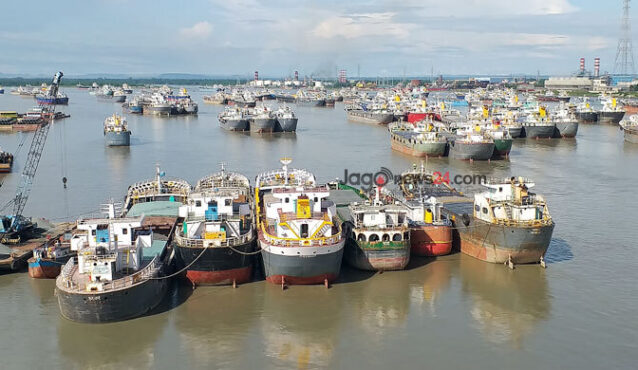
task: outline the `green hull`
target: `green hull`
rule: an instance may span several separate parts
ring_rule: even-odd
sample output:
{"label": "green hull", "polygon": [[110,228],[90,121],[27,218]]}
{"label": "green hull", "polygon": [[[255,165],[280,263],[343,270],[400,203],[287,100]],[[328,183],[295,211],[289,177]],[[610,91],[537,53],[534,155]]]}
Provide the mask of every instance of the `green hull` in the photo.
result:
{"label": "green hull", "polygon": [[512,139],[495,139],[494,142],[495,146],[493,156],[496,157],[501,157],[508,156],[511,150],[513,141]]}
{"label": "green hull", "polygon": [[344,257],[348,263],[357,269],[375,271],[402,270],[408,264],[410,255],[410,240],[382,242],[365,242],[359,241],[349,238],[346,244],[346,248]]}

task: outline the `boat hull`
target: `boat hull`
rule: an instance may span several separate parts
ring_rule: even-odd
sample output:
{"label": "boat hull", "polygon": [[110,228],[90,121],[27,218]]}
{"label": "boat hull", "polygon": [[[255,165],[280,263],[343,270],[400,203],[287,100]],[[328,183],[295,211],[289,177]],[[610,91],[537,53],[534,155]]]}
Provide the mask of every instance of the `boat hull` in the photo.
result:
{"label": "boat hull", "polygon": [[524,126],[524,134],[526,138],[538,139],[539,138],[551,138],[554,134],[555,129],[555,125],[536,125],[532,126]]}
{"label": "boat hull", "polygon": [[302,106],[317,107],[322,107],[326,106],[326,100],[324,99],[296,99],[295,103],[298,105]]}
{"label": "boat hull", "polygon": [[511,151],[513,140],[511,139],[494,139],[494,145],[493,158],[501,158],[508,157]]}
{"label": "boat hull", "polygon": [[157,106],[149,105],[145,107],[144,108],[144,113],[160,115],[170,115],[172,110],[172,106]]}
{"label": "boat hull", "polygon": [[[176,250],[178,257],[178,263],[181,269],[189,265],[186,273],[186,277],[194,286],[203,285],[226,285],[235,283],[239,284],[249,282],[252,277],[253,256],[239,253],[227,247],[209,247],[204,251],[204,247],[184,247],[176,243]],[[244,244],[233,246],[234,249],[243,253],[251,253],[254,249],[255,242],[253,240]]]}
{"label": "boat hull", "polygon": [[493,142],[482,143],[470,143],[458,141],[454,141],[450,143],[449,154],[451,158],[463,160],[488,160],[492,158],[495,146]]}
{"label": "boat hull", "polygon": [[523,132],[523,128],[521,127],[515,127],[509,126],[511,127],[506,127],[509,133],[512,138],[519,138],[522,136]]}
{"label": "boat hull", "polygon": [[447,146],[447,141],[421,143],[415,143],[403,142],[403,138],[392,135],[391,145],[392,149],[411,156],[420,157],[444,157]]}
{"label": "boat hull", "polygon": [[262,255],[266,280],[271,283],[278,284],[306,285],[307,284],[323,284],[325,281],[332,282],[338,277],[343,257],[344,241],[342,240],[338,243],[331,246],[311,247],[277,247],[270,245],[264,241],[260,240],[262,247]]}
{"label": "boat hull", "polygon": [[34,258],[33,257],[28,260],[28,273],[31,278],[44,279],[53,279],[57,277],[60,273],[62,267],[68,260],[71,256],[61,259],[57,260]]}
{"label": "boat hull", "polygon": [[580,123],[597,123],[599,116],[597,112],[577,112],[575,113],[577,118]]}
{"label": "boat hull", "polygon": [[560,122],[556,123],[556,136],[564,138],[572,138],[576,136],[578,129],[578,124],[577,120],[572,122]]}
{"label": "boat hull", "polygon": [[122,103],[126,101],[126,95],[114,95],[112,99],[114,103]]}
{"label": "boat hull", "polygon": [[295,132],[296,130],[297,125],[298,121],[298,118],[278,118],[276,122],[275,128],[274,132]]}
{"label": "boat hull", "polygon": [[612,111],[610,112],[602,111],[600,112],[599,113],[599,119],[600,123],[605,124],[612,124],[617,125],[621,121],[625,114],[625,112],[623,111]]}
{"label": "boat hull", "polygon": [[128,288],[99,292],[70,292],[63,289],[56,288],[56,294],[62,316],[72,321],[86,323],[101,323],[121,321],[141,316],[148,313],[160,303],[164,297],[167,290],[167,279],[154,279],[141,282]]}
{"label": "boat hull", "polygon": [[143,114],[143,106],[141,105],[130,105],[126,107],[128,112],[134,114]]}
{"label": "boat hull", "polygon": [[443,212],[449,212],[454,226],[453,236],[455,245],[463,253],[484,261],[494,263],[504,263],[511,259],[514,264],[539,263],[541,257],[545,255],[550,243],[554,227],[554,222],[533,226],[492,224],[477,219],[467,213],[473,211],[471,202],[462,207],[463,213],[446,210]]}
{"label": "boat hull", "polygon": [[250,132],[257,133],[269,133],[273,132],[275,125],[276,119],[272,118],[251,118],[249,121],[249,126]]}
{"label": "boat hull", "polygon": [[638,129],[631,128],[627,128],[625,129],[624,130],[624,140],[628,142],[638,144]]}
{"label": "boat hull", "polygon": [[234,120],[220,119],[220,126],[225,129],[229,131],[246,131],[248,126],[248,122],[246,119]]}
{"label": "boat hull", "polygon": [[360,110],[348,110],[347,113],[347,119],[354,122],[358,122],[372,124],[379,124],[377,125],[387,124],[393,121],[394,117],[394,113],[378,113]]}
{"label": "boat hull", "polygon": [[351,238],[347,242],[344,257],[348,264],[360,270],[377,271],[403,270],[409,262],[410,256],[410,240],[382,242],[367,242],[357,241]]}
{"label": "boat hull", "polygon": [[108,146],[130,146],[130,138],[131,134],[130,131],[126,131],[122,132],[104,132],[105,144]]}
{"label": "boat hull", "polygon": [[426,224],[424,225],[418,225],[410,227],[410,233],[411,253],[416,256],[420,256],[429,257],[450,254],[452,247],[452,228],[447,225],[442,225]]}
{"label": "boat hull", "polygon": [[50,97],[37,97],[36,95],[36,101],[38,104],[45,105],[67,105],[69,100],[68,97],[56,97],[58,98]]}

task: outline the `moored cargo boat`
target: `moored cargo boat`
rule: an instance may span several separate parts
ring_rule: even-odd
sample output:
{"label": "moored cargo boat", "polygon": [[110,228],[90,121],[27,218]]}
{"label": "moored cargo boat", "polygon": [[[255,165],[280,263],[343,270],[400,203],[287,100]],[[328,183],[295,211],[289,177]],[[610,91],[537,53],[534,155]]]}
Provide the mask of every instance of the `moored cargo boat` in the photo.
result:
{"label": "moored cargo boat", "polygon": [[347,208],[339,208],[337,212],[343,222],[342,226],[343,236],[346,242],[344,257],[347,262],[354,267],[362,270],[383,271],[404,269],[410,260],[410,235],[408,225],[407,210],[399,204],[385,204],[380,201],[379,194],[380,190],[377,186],[375,198],[368,201],[351,203]]}
{"label": "moored cargo boat", "polygon": [[474,195],[474,201],[464,197],[454,198],[444,204],[444,214],[454,223],[456,240],[459,244],[461,252],[487,262],[520,264],[541,262],[549,246],[554,227],[553,221],[544,198],[528,191],[534,184],[521,178],[512,178],[508,180],[494,180],[484,184],[488,191]]}
{"label": "moored cargo boat", "polygon": [[598,112],[598,119],[600,123],[604,124],[608,124],[617,125],[624,118],[625,112],[622,108],[618,106],[616,98],[609,99],[605,99],[603,102],[603,108]]}
{"label": "moored cargo boat", "polygon": [[130,141],[131,131],[129,130],[127,125],[126,118],[118,115],[114,114],[105,119],[103,133],[104,131],[105,144],[108,146],[130,146]]}
{"label": "moored cargo boat", "polygon": [[340,226],[336,218],[336,205],[328,197],[330,193],[328,186],[317,186],[314,175],[307,171],[287,168],[292,160],[285,158],[281,160],[283,168],[258,175],[256,181],[255,196],[257,207],[259,244],[261,248],[266,280],[276,284],[315,284],[332,282],[338,277],[342,261],[344,245]]}
{"label": "moored cargo boat", "polygon": [[493,156],[495,145],[494,140],[478,132],[466,132],[461,135],[457,135],[454,139],[450,141],[449,154],[451,158],[463,160],[489,160]]}
{"label": "moored cargo boat", "polygon": [[391,145],[392,149],[403,153],[409,155],[417,157],[440,157],[444,156],[447,148],[447,139],[434,130],[433,125],[429,124],[417,123],[415,128],[412,124],[394,123],[389,128],[391,139]]}
{"label": "moored cargo boat", "polygon": [[186,278],[194,285],[239,284],[249,282],[252,276],[253,256],[256,243],[256,233],[254,228],[249,180],[241,174],[225,171],[223,167],[221,171],[201,179],[189,196],[186,204],[180,207],[180,215],[184,220],[175,235],[175,243],[179,266],[186,269]]}
{"label": "moored cargo boat", "polygon": [[422,164],[419,170],[414,164],[412,170],[401,173],[401,188],[403,196],[397,198],[407,210],[410,232],[411,253],[416,256],[422,256],[429,257],[445,255],[450,253],[452,249],[452,223],[442,216],[442,203],[438,201],[431,185],[432,174],[427,172]]}
{"label": "moored cargo boat", "polygon": [[221,127],[229,131],[246,131],[248,128],[248,118],[240,108],[228,107],[218,115],[218,119]]}
{"label": "moored cargo boat", "polygon": [[100,323],[126,320],[146,314],[161,302],[167,290],[167,281],[164,277],[165,267],[164,261],[167,239],[156,237],[152,228],[143,227],[144,217],[115,218],[114,205],[109,205],[109,218],[78,220],[77,225],[78,232],[71,240],[71,249],[78,252],[77,258],[70,259],[64,266],[56,281],[56,294],[62,316],[73,321],[89,323]]}
{"label": "moored cargo boat", "polygon": [[248,124],[250,132],[257,133],[271,133],[274,131],[277,118],[275,114],[268,107],[264,106],[249,109]]}
{"label": "moored cargo boat", "polygon": [[28,261],[28,273],[31,278],[46,279],[55,279],[59,274],[63,265],[67,263],[69,259],[76,256],[77,252],[71,250],[70,239],[63,236],[54,241],[50,241],[44,245],[33,250],[33,256]]}
{"label": "moored cargo boat", "polygon": [[276,132],[295,132],[297,127],[298,119],[294,112],[290,107],[286,106],[282,106],[275,111],[276,118],[276,122],[274,130]]}
{"label": "moored cargo boat", "polygon": [[347,119],[351,121],[372,124],[387,124],[393,121],[395,115],[391,112],[386,110],[382,110],[346,109]]}

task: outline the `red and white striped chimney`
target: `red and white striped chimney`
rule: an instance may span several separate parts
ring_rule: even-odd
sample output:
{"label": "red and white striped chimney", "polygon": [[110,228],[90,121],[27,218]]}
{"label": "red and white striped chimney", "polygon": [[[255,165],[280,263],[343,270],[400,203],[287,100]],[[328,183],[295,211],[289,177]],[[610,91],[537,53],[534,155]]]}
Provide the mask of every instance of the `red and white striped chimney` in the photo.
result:
{"label": "red and white striped chimney", "polygon": [[259,76],[258,71],[255,71],[254,74],[254,79],[255,81],[259,80]]}
{"label": "red and white striped chimney", "polygon": [[598,57],[597,56],[594,60],[594,77],[599,77],[600,75],[600,58]]}
{"label": "red and white striped chimney", "polygon": [[580,58],[580,72],[583,73],[585,72],[585,58]]}

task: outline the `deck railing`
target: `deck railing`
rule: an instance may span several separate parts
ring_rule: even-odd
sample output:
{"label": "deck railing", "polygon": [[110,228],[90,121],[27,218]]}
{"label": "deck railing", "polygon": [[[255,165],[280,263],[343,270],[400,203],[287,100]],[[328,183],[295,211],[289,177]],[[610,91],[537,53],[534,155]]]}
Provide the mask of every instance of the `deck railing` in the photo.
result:
{"label": "deck railing", "polygon": [[254,233],[252,227],[250,231],[238,237],[233,237],[222,239],[199,239],[184,237],[180,232],[174,233],[175,241],[180,247],[195,248],[203,248],[207,243],[209,247],[217,248],[242,245],[249,242],[250,240],[254,238]]}
{"label": "deck railing", "polygon": [[64,266],[59,277],[64,288],[78,292],[97,293],[125,288],[147,280],[155,275],[157,270],[161,265],[161,260],[159,256],[155,256],[152,261],[140,270],[134,273],[115,280],[102,282],[102,290],[87,290],[87,281],[80,281],[73,279],[75,271],[78,267],[76,258],[70,259]]}

